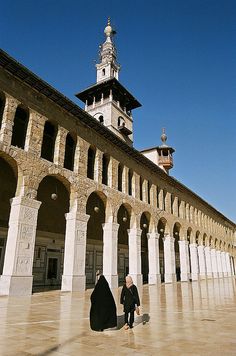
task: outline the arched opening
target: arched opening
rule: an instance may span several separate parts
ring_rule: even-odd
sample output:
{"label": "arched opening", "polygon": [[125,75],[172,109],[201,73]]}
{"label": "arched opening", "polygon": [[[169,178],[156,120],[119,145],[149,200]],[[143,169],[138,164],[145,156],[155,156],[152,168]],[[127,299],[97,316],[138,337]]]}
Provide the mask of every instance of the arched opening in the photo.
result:
{"label": "arched opening", "polygon": [[118,190],[122,192],[122,185],[123,169],[123,165],[120,163],[119,162],[118,169]]}
{"label": "arched opening", "polygon": [[87,201],[86,208],[86,214],[90,215],[87,226],[87,233],[86,256],[86,265],[85,269],[86,277],[86,287],[88,288],[94,286],[96,279],[96,270],[102,272],[103,268],[103,226],[102,226],[105,222],[105,204],[104,200],[100,197],[98,193],[92,192]]}
{"label": "arched opening", "polygon": [[190,276],[192,276],[192,267],[191,258],[190,249],[190,245],[192,242],[192,229],[189,227],[187,230],[187,236],[188,246],[189,262],[189,266]]}
{"label": "arched opening", "polygon": [[68,169],[72,171],[73,171],[74,165],[74,159],[76,144],[75,140],[73,138],[70,133],[68,133],[66,138],[65,151],[64,164],[64,168]]}
{"label": "arched opening", "polygon": [[5,106],[5,96],[1,91],[0,94],[0,130],[2,125],[3,114]]}
{"label": "arched opening", "polygon": [[54,157],[55,141],[57,133],[57,129],[51,122],[47,121],[45,123],[44,129],[42,146],[41,151],[41,157],[53,163]]}
{"label": "arched opening", "polygon": [[151,200],[151,183],[152,182],[148,181],[148,188],[147,186],[148,192],[147,191],[148,196],[148,204],[150,204]]}
{"label": "arched opening", "polygon": [[176,280],[179,281],[181,276],[180,259],[179,247],[180,233],[180,225],[179,223],[175,223],[173,230],[174,242],[175,255],[176,269]]}
{"label": "arched opening", "polygon": [[129,242],[128,231],[130,228],[130,208],[126,207],[123,203],[119,209],[117,215],[117,223],[119,224],[118,233],[118,277],[119,285],[123,285],[125,277],[129,274]]}
{"label": "arched opening", "polygon": [[14,169],[4,158],[0,157],[0,274],[2,274],[4,261],[6,241],[7,241],[8,225],[10,213],[11,205],[10,201],[15,195],[17,183],[17,168],[15,165]]}
{"label": "arched opening", "polygon": [[103,154],[102,161],[102,184],[103,184],[107,185],[108,183],[108,170],[110,158],[107,154]]}
{"label": "arched opening", "polygon": [[142,202],[143,198],[143,179],[140,175],[140,182],[139,180],[140,185],[139,183],[140,193],[140,199]]}
{"label": "arched opening", "polygon": [[95,160],[95,156],[96,152],[94,148],[90,147],[89,146],[88,152],[87,169],[87,177],[91,179],[94,179],[94,170]]}
{"label": "arched opening", "polygon": [[165,188],[163,191],[163,210],[166,211],[166,202],[167,192]]}
{"label": "arched opening", "polygon": [[149,213],[142,213],[140,221],[141,237],[141,272],[143,276],[143,284],[148,283],[149,264],[148,255],[148,243],[147,234],[149,231],[149,226],[150,218]]}
{"label": "arched opening", "polygon": [[66,223],[65,214],[69,212],[69,202],[70,198],[69,185],[66,181],[67,188],[57,176],[47,176],[40,182],[38,190],[37,200],[42,202],[39,209],[37,227],[33,266],[33,291],[37,290],[60,289],[63,271],[64,255],[65,237]]}
{"label": "arched opening", "polygon": [[131,197],[132,195],[132,185],[133,171],[130,169],[129,168],[128,175],[128,193]]}
{"label": "arched opening", "polygon": [[21,106],[18,106],[15,113],[14,120],[12,136],[11,145],[24,149],[26,136],[27,129],[29,117],[29,111]]}
{"label": "arched opening", "polygon": [[100,115],[98,121],[99,119],[100,124],[104,124],[104,119],[103,115]]}
{"label": "arched opening", "polygon": [[164,282],[165,272],[164,252],[164,241],[166,221],[160,219],[158,223],[157,229],[159,236],[159,260],[160,266],[161,282]]}

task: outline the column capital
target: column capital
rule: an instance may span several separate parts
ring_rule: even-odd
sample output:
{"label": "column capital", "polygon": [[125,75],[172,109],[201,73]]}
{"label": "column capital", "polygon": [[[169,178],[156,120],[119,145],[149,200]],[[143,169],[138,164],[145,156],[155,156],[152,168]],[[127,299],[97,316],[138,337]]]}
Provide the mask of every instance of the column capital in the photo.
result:
{"label": "column capital", "polygon": [[159,240],[160,235],[158,234],[160,233],[154,232],[149,232],[151,233],[147,233],[147,238],[150,239],[155,239]]}
{"label": "column capital", "polygon": [[110,229],[115,232],[116,231],[118,231],[120,224],[112,222],[104,222],[106,223],[102,224],[103,230],[110,230]]}
{"label": "column capital", "polygon": [[76,211],[71,211],[65,214],[66,220],[76,220],[81,221],[87,223],[90,217],[90,215]]}

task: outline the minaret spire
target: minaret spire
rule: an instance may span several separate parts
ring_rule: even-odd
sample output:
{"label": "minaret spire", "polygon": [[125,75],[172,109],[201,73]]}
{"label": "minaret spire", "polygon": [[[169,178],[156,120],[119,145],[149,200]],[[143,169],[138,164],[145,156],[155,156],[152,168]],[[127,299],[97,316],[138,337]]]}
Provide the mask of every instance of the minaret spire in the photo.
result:
{"label": "minaret spire", "polygon": [[106,38],[105,42],[100,46],[100,63],[96,64],[97,72],[97,83],[108,79],[115,78],[118,80],[118,75],[120,68],[120,67],[116,60],[116,49],[112,39],[116,32],[112,29],[110,17],[108,17],[107,25],[104,30],[104,31]]}

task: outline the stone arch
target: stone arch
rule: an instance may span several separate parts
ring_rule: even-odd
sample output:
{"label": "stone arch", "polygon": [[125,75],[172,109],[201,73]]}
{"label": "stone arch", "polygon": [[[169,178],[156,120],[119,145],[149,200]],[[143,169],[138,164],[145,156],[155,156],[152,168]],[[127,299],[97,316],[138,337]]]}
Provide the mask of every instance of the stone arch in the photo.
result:
{"label": "stone arch", "polygon": [[188,240],[190,244],[194,243],[195,241],[195,240],[192,228],[190,227],[188,227],[187,230],[187,242]]}
{"label": "stone arch", "polygon": [[21,104],[17,106],[14,117],[14,121],[13,128],[12,132],[11,145],[24,149],[25,145],[26,135],[29,119],[29,109]]}
{"label": "stone arch", "polygon": [[106,209],[107,197],[100,191],[94,191],[87,197],[86,210],[86,214],[90,216],[87,224],[87,228],[86,259],[86,283],[87,287],[95,284],[96,277],[96,271],[98,270],[101,272],[103,269],[103,224],[105,223],[106,215]]}
{"label": "stone arch", "polygon": [[174,226],[173,224],[173,228],[174,246],[175,253],[176,271],[176,278],[178,282],[180,279],[180,275],[181,271],[180,266],[180,258],[179,243],[181,231],[181,225],[179,222],[175,222]]}
{"label": "stone arch", "polygon": [[132,211],[132,207],[127,203],[122,203],[119,207],[116,216],[118,225],[119,223],[118,234],[118,255],[117,253],[118,261],[118,282],[120,286],[124,281],[125,277],[129,272],[129,238],[128,233],[129,235],[129,230],[131,227]]}
{"label": "stone arch", "polygon": [[205,247],[208,246],[208,240],[207,235],[208,234],[204,233],[202,239],[203,244]]}
{"label": "stone arch", "polygon": [[2,273],[5,254],[5,250],[7,239],[8,230],[10,213],[11,209],[11,199],[15,197],[16,193],[18,176],[17,174],[18,170],[17,164],[15,160],[8,156],[7,156],[1,152],[0,155],[0,234],[0,276]]}
{"label": "stone arch", "polygon": [[167,224],[167,220],[163,217],[159,219],[157,226],[157,231],[159,235],[159,262],[160,266],[161,282],[164,282],[165,269],[164,256],[164,238],[166,234],[169,234],[169,229]]}
{"label": "stone arch", "polygon": [[146,211],[141,214],[140,219],[140,228],[142,232],[141,233],[141,271],[143,278],[143,284],[148,283],[149,266],[148,251],[148,240],[147,235],[149,231],[150,226],[151,214],[147,211]]}
{"label": "stone arch", "polygon": [[47,174],[39,183],[37,193],[37,200],[41,202],[38,214],[35,248],[33,267],[33,273],[34,277],[33,284],[33,290],[37,290],[46,286],[49,288],[60,288],[63,271],[65,241],[66,221],[66,213],[68,213],[70,208],[70,184],[65,178],[57,174]]}

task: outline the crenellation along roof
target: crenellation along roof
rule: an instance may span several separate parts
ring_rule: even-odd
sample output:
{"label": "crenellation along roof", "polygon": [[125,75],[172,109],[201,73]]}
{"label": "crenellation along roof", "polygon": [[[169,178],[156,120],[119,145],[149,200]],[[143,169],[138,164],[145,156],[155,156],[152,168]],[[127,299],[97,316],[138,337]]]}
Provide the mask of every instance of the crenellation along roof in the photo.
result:
{"label": "crenellation along roof", "polygon": [[226,217],[183,184],[176,179],[168,175],[159,167],[134,148],[129,146],[111,131],[101,124],[72,101],[55,89],[32,72],[14,59],[1,49],[0,50],[0,66],[38,92],[44,95],[72,115],[86,126],[93,129],[102,136],[107,139],[129,155],[131,157],[154,173],[157,174],[170,185],[176,188],[181,192],[185,192],[217,214],[227,222],[236,228],[236,224]]}

